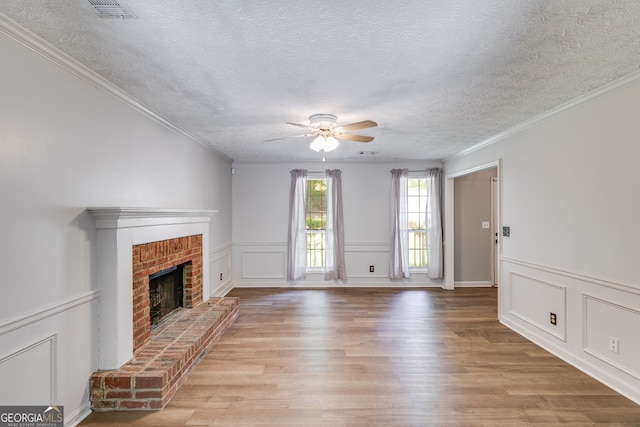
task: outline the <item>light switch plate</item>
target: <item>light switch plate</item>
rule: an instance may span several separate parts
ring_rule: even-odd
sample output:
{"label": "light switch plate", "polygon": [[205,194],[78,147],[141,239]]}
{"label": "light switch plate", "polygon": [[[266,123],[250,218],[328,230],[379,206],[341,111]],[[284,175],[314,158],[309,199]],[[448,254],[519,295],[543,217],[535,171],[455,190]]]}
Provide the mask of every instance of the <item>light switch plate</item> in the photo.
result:
{"label": "light switch plate", "polygon": [[510,227],[508,226],[503,226],[502,229],[502,235],[505,237],[510,237]]}
{"label": "light switch plate", "polygon": [[482,223],[482,227],[483,229],[487,229],[490,228],[490,222],[488,221],[483,221]]}

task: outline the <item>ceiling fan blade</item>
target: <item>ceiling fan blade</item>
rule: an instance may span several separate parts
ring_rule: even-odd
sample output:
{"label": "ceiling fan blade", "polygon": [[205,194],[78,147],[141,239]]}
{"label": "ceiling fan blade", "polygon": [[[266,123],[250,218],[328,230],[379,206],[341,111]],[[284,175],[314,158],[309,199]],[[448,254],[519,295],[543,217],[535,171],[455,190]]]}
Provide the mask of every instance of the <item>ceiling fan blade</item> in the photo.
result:
{"label": "ceiling fan blade", "polygon": [[272,141],[281,140],[292,138],[305,137],[313,136],[313,134],[304,134],[302,135],[295,135],[277,138],[270,139],[264,140],[264,142],[268,142]]}
{"label": "ceiling fan blade", "polygon": [[308,125],[297,123],[290,122],[286,122],[286,124],[287,124],[300,127],[307,129],[310,129],[310,126]]}
{"label": "ceiling fan blade", "polygon": [[373,121],[369,120],[348,124],[336,127],[336,130],[343,131],[350,131],[360,129],[368,128],[377,126],[377,123]]}
{"label": "ceiling fan blade", "polygon": [[335,136],[339,139],[349,140],[353,141],[362,142],[371,142],[374,138],[374,137],[358,135],[348,134],[338,134]]}

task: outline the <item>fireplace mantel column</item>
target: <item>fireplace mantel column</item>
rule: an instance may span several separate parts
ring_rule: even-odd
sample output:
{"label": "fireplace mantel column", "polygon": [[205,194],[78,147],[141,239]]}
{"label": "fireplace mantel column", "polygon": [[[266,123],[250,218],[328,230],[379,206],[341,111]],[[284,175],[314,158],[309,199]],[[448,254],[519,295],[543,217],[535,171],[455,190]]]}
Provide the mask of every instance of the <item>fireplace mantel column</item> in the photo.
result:
{"label": "fireplace mantel column", "polygon": [[209,225],[211,218],[217,211],[210,210],[161,209],[110,207],[87,208],[94,217],[98,234],[98,267],[98,284],[101,292],[99,321],[98,344],[99,353],[98,366],[100,370],[117,369],[133,357],[133,340],[132,245],[202,234],[202,291],[203,301],[208,301],[210,292],[209,279]]}

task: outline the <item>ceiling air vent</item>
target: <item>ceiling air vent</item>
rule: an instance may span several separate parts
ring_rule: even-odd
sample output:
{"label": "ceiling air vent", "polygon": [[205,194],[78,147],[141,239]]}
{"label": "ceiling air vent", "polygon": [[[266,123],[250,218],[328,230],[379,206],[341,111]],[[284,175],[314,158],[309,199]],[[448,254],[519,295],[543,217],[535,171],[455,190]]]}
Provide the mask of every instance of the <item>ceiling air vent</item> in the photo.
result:
{"label": "ceiling air vent", "polygon": [[95,9],[97,11],[100,18],[109,18],[132,19],[137,19],[137,16],[126,6],[116,1],[102,0],[88,0],[89,2]]}

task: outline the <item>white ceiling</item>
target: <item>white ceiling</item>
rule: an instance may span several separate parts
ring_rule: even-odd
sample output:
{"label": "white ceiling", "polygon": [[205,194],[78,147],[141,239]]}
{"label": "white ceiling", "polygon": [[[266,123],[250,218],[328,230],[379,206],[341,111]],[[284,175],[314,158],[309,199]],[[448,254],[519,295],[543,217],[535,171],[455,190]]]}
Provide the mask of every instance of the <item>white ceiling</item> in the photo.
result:
{"label": "white ceiling", "polygon": [[312,138],[295,138],[269,142],[263,140],[305,132],[284,122],[305,122],[312,113],[337,114],[339,124],[371,119],[380,126],[355,132],[376,137],[370,144],[344,141],[336,151],[327,154],[327,160],[370,160],[441,159],[470,147],[535,116],[640,69],[640,2],[619,0],[418,0],[397,2],[386,0],[283,0],[279,1],[199,0],[122,0],[139,19],[101,19],[87,0],[1,0],[0,12],[98,73],[173,124],[235,160],[318,160],[319,154],[307,149]]}

